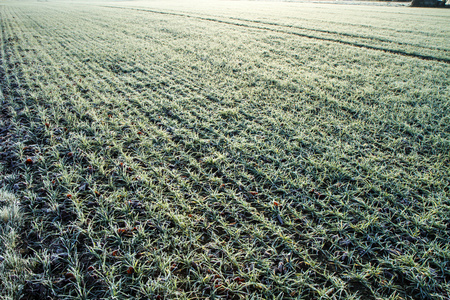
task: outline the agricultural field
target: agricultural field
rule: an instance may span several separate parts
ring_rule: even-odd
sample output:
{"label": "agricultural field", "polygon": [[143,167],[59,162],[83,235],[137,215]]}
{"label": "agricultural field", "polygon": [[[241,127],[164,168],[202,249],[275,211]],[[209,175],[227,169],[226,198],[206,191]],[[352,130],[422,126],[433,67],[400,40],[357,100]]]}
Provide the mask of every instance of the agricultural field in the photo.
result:
{"label": "agricultural field", "polygon": [[0,299],[450,299],[450,10],[424,9],[393,5],[345,5],[318,3],[243,1],[166,1],[39,2],[0,1]]}

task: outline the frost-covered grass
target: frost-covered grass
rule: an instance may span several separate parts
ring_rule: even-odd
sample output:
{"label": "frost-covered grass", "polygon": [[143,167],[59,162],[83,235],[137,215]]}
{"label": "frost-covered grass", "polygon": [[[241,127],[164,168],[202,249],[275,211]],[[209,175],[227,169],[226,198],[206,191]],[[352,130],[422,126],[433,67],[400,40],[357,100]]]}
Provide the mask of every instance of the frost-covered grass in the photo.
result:
{"label": "frost-covered grass", "polygon": [[30,260],[22,257],[18,251],[18,245],[20,242],[20,232],[22,228],[23,215],[21,214],[18,201],[14,194],[2,189],[0,191],[0,299],[16,299],[20,294],[21,287],[31,276]]}
{"label": "frost-covered grass", "polygon": [[[14,201],[3,204],[1,222],[8,223],[12,210],[21,213],[20,223],[4,250],[21,263],[15,269],[0,261],[2,287],[13,270],[21,270],[8,296],[65,299],[177,299],[445,299],[449,297],[449,172],[450,127],[449,108],[449,31],[439,27],[435,18],[448,19],[448,10],[366,7],[357,10],[334,5],[294,3],[224,2],[208,6],[170,5],[158,1],[96,4],[2,2],[0,6],[1,34],[1,86],[8,108],[9,140],[13,140],[12,148],[1,148],[10,163],[3,168],[0,186],[14,193]],[[409,24],[421,24],[420,30]]]}

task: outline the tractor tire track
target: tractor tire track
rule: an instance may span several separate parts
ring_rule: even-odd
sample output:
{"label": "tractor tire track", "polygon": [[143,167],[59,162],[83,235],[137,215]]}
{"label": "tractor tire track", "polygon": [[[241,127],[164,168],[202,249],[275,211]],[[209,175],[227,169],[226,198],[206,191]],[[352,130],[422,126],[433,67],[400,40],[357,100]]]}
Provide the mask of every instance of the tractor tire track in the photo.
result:
{"label": "tractor tire track", "polygon": [[[356,42],[351,42],[340,40],[330,37],[321,37],[309,34],[295,32],[267,27],[257,26],[229,21],[217,19],[209,17],[204,17],[184,14],[182,13],[167,12],[147,9],[133,8],[114,6],[100,6],[110,8],[132,10],[147,12],[155,14],[169,15],[194,19],[242,27],[259,30],[269,31],[279,33],[297,36],[305,38],[323,41],[336,43],[349,46],[371,50],[380,51],[391,54],[431,61],[435,61],[450,64],[450,58],[444,58],[434,56],[408,52],[403,50],[399,50],[382,47],[374,46]],[[322,31],[326,33],[334,34],[333,32]],[[319,30],[314,30],[320,32]],[[312,30],[314,29],[307,29]]]}

